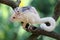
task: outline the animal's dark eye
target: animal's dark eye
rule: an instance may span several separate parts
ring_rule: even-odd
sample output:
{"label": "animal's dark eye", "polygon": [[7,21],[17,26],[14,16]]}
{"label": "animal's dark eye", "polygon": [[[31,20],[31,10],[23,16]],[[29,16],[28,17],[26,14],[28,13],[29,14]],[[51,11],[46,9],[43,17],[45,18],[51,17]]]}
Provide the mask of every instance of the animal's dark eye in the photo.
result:
{"label": "animal's dark eye", "polygon": [[19,13],[21,12],[17,11],[17,15],[21,14]]}
{"label": "animal's dark eye", "polygon": [[15,19],[15,17],[12,18]]}
{"label": "animal's dark eye", "polygon": [[19,12],[18,10],[17,12]]}

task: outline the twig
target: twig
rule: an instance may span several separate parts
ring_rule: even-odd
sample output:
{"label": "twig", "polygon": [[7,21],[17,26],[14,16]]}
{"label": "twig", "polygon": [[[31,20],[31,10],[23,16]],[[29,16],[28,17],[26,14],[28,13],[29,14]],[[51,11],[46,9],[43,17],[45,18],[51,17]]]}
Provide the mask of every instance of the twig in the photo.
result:
{"label": "twig", "polygon": [[21,2],[22,1],[18,0],[17,1],[18,7],[19,5]]}
{"label": "twig", "polygon": [[11,0],[0,0],[0,3],[2,3],[12,7],[13,9],[19,6],[19,3],[18,2],[16,3]]}
{"label": "twig", "polygon": [[13,37],[13,39],[11,40],[17,40],[17,33],[14,32]]}
{"label": "twig", "polygon": [[40,35],[38,34],[33,34],[26,39],[28,40],[37,40],[37,37]]}
{"label": "twig", "polygon": [[60,15],[60,1],[58,1],[58,3],[56,5],[53,18],[57,21],[57,20]]}

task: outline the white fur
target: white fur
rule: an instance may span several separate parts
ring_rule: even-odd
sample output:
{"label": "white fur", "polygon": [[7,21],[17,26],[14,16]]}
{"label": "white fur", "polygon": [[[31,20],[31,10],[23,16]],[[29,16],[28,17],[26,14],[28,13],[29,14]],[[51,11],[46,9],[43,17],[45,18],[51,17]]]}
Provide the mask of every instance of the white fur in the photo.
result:
{"label": "white fur", "polygon": [[[56,23],[55,25],[55,20],[51,17],[40,18],[40,15],[39,17],[38,13],[34,7],[30,7],[30,9],[23,12],[22,13],[22,8],[17,7],[19,8],[15,9],[16,14],[17,13],[17,9],[20,13],[21,14],[23,15],[17,16],[19,19],[17,20],[24,21],[22,22],[27,21],[27,23],[34,24],[42,24],[40,26],[43,30],[48,31],[49,31],[49,32],[54,30],[56,26],[55,27]],[[48,22],[52,25],[48,26],[46,25],[45,22]],[[13,17],[13,16],[12,15],[12,17]]]}
{"label": "white fur", "polygon": [[[40,26],[41,28],[47,31],[49,31],[49,32],[54,30],[56,26],[55,20],[51,17],[47,17],[45,18],[41,18],[40,22],[41,21],[42,22]],[[46,22],[49,22],[50,24],[50,26],[48,26],[44,23]]]}

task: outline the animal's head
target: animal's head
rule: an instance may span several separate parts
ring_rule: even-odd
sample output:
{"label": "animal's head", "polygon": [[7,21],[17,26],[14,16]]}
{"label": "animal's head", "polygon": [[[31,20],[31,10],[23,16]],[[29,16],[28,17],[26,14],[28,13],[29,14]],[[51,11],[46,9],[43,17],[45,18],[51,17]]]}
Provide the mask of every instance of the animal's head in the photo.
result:
{"label": "animal's head", "polygon": [[14,9],[13,12],[13,13],[10,20],[13,21],[22,21],[23,17],[23,15],[21,11],[19,10],[22,10],[18,7]]}

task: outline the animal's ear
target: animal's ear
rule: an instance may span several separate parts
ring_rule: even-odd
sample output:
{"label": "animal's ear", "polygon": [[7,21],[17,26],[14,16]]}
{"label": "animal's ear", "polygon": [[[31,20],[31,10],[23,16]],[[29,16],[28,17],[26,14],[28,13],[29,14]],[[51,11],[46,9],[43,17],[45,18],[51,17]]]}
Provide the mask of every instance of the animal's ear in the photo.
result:
{"label": "animal's ear", "polygon": [[20,11],[19,10],[19,7],[18,7],[13,10],[16,12]]}
{"label": "animal's ear", "polygon": [[18,7],[14,9],[14,11],[16,14],[20,14],[21,10],[21,9],[22,8]]}

